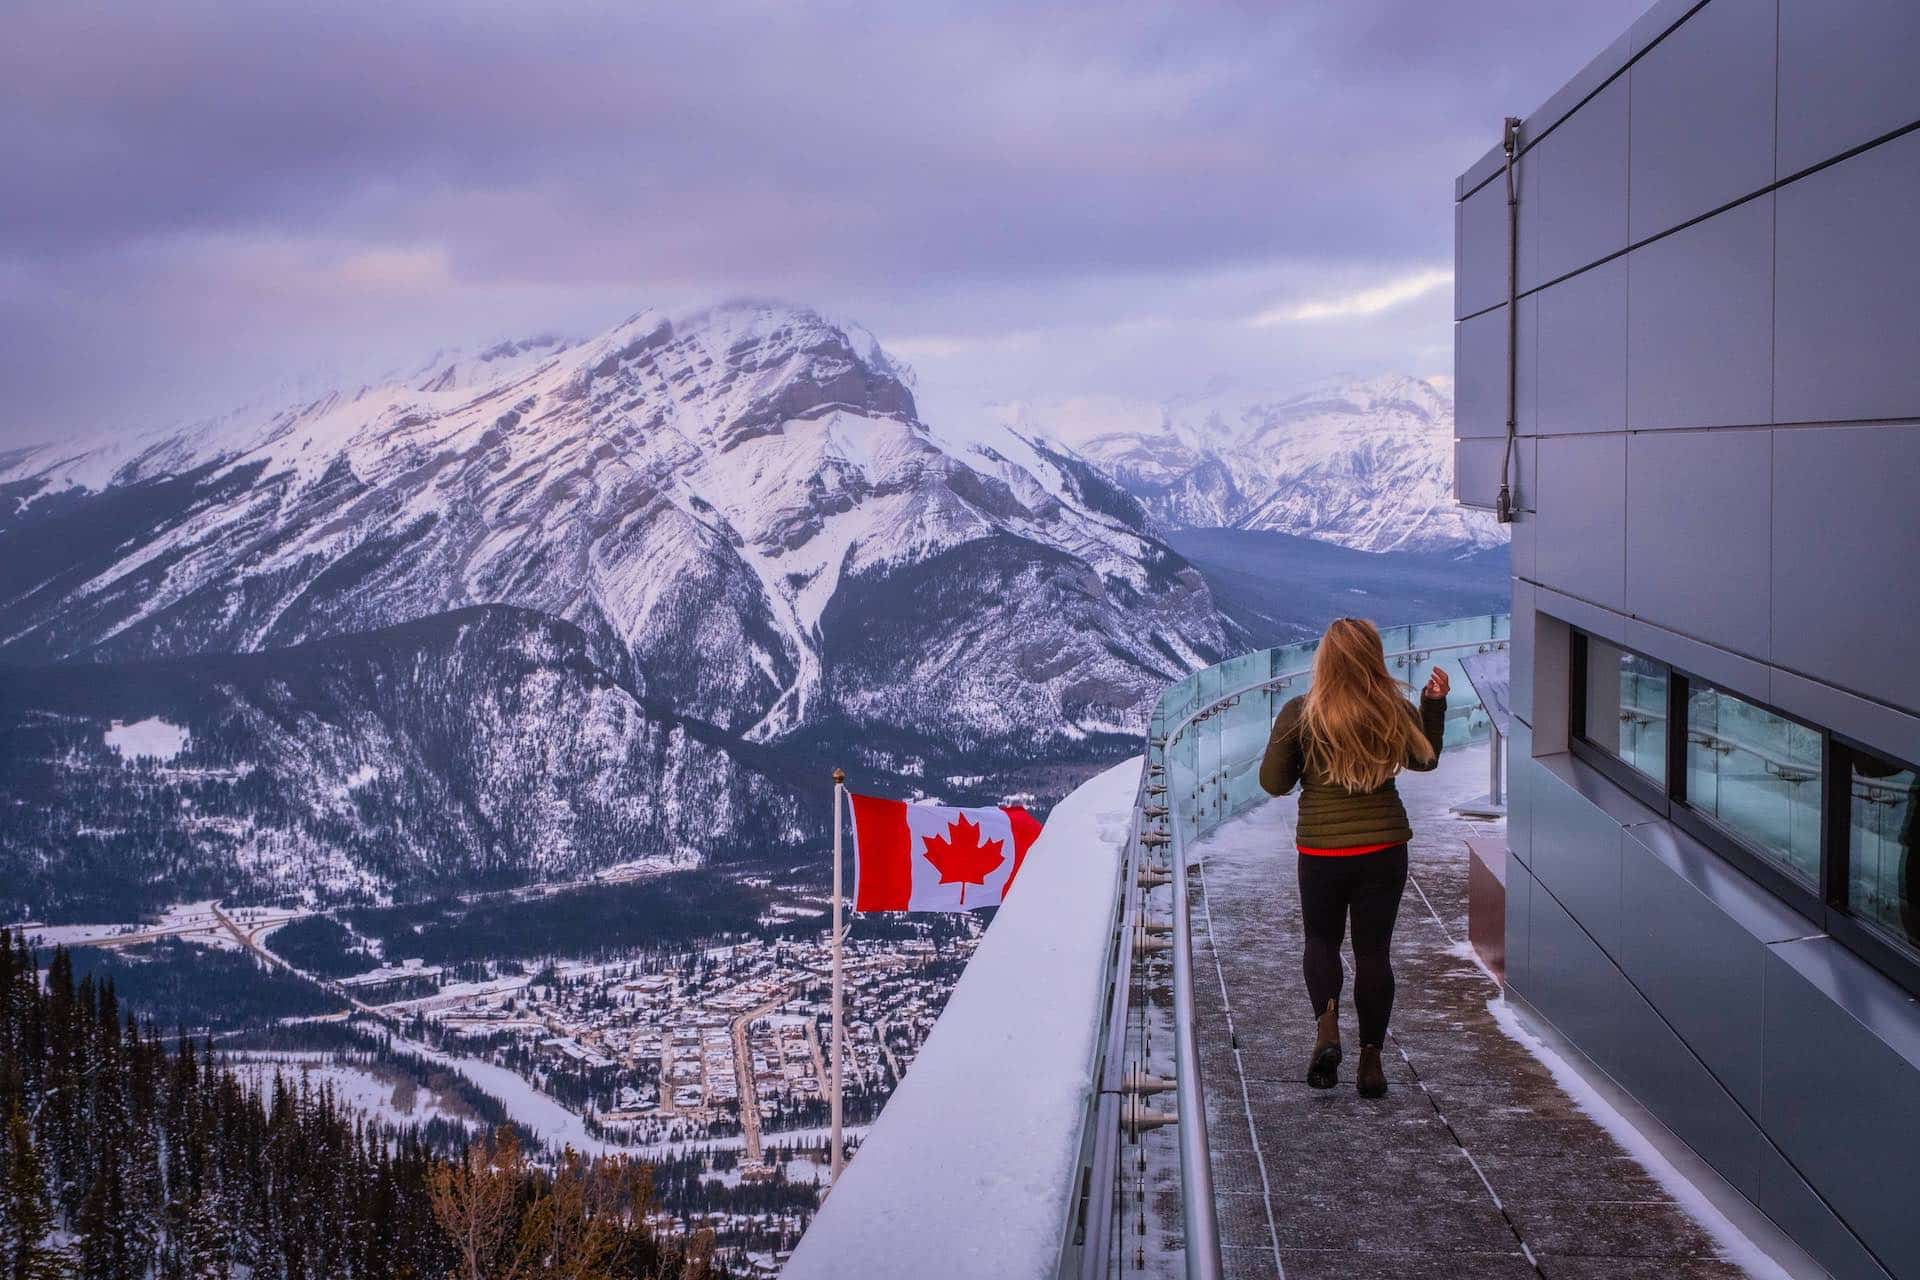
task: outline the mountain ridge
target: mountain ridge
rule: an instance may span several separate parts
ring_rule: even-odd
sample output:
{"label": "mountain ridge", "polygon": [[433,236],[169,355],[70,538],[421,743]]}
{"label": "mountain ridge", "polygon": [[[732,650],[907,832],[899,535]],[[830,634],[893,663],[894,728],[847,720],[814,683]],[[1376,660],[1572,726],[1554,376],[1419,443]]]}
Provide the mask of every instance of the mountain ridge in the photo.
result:
{"label": "mountain ridge", "polygon": [[1457,507],[1451,494],[1453,400],[1430,382],[1404,374],[1328,380],[1291,394],[1273,395],[1221,387],[1163,402],[1118,401],[1006,406],[1001,420],[1016,431],[1058,439],[1137,497],[1162,532],[1204,528],[1236,528],[1307,536],[1364,551],[1479,550],[1506,542],[1504,531],[1489,517]]}

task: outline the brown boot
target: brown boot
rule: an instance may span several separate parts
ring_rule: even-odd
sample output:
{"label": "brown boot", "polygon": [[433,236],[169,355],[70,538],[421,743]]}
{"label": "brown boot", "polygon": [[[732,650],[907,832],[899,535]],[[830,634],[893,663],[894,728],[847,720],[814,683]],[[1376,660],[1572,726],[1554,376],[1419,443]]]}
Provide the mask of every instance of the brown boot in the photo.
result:
{"label": "brown boot", "polygon": [[1318,1089],[1331,1089],[1337,1082],[1337,1069],[1342,1059],[1336,1004],[1330,1000],[1325,1011],[1318,1017],[1316,1042],[1307,1073],[1307,1084]]}
{"label": "brown boot", "polygon": [[1363,1045],[1356,1077],[1356,1088],[1360,1096],[1367,1098],[1383,1098],[1389,1089],[1383,1069],[1380,1046]]}

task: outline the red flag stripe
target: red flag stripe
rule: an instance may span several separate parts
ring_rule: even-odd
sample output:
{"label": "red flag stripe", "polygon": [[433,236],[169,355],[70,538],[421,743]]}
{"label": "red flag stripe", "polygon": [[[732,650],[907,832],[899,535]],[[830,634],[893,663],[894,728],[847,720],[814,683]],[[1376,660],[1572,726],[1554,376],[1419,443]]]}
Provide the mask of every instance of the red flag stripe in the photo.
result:
{"label": "red flag stripe", "polygon": [[1002,806],[1002,811],[1008,816],[1014,836],[1014,864],[1002,892],[1002,900],[1010,892],[1022,866],[1027,852],[1042,831],[1042,824],[1034,818],[1021,806]]}
{"label": "red flag stripe", "polygon": [[849,794],[853,815],[856,896],[853,908],[858,911],[896,911],[908,909],[912,887],[911,840],[904,801]]}

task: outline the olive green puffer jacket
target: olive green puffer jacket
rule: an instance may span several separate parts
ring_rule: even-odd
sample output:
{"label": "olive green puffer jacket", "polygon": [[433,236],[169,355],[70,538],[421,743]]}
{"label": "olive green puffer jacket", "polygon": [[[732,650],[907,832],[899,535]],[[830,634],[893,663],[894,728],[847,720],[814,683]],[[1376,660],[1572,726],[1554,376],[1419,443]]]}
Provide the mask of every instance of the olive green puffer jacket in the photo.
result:
{"label": "olive green puffer jacket", "polygon": [[[1370,792],[1352,792],[1331,782],[1304,752],[1301,723],[1305,700],[1303,695],[1285,703],[1274,723],[1258,777],[1264,790],[1277,797],[1301,785],[1296,842],[1308,849],[1336,849],[1407,842],[1413,833],[1393,778]],[[1435,760],[1422,764],[1409,757],[1403,767],[1420,772],[1435,768],[1444,733],[1445,699],[1423,697],[1418,712],[1409,704],[1404,704],[1434,750]]]}

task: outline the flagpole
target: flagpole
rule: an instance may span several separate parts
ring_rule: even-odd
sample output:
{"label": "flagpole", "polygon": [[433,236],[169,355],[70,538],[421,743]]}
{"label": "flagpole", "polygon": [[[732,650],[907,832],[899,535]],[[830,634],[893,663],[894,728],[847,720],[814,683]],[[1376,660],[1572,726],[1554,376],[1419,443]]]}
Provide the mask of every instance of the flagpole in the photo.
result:
{"label": "flagpole", "polygon": [[834,774],[833,852],[831,938],[831,1120],[830,1185],[835,1184],[844,1164],[842,1142],[843,1044],[842,867],[842,826],[844,806],[844,771],[835,767]]}

